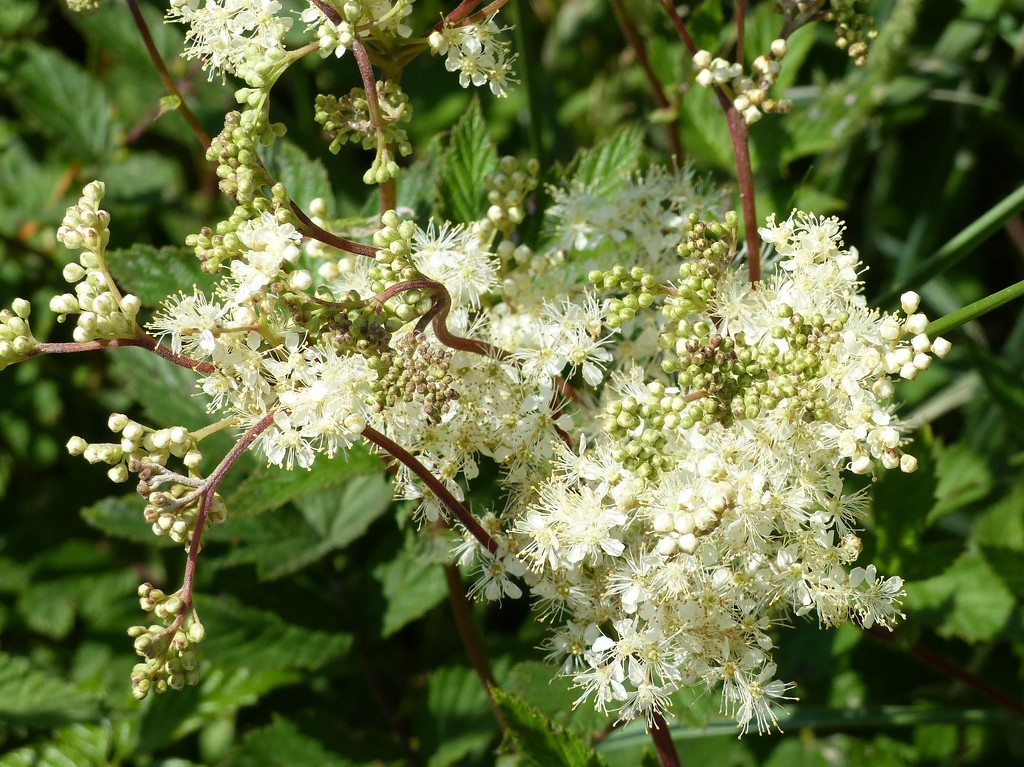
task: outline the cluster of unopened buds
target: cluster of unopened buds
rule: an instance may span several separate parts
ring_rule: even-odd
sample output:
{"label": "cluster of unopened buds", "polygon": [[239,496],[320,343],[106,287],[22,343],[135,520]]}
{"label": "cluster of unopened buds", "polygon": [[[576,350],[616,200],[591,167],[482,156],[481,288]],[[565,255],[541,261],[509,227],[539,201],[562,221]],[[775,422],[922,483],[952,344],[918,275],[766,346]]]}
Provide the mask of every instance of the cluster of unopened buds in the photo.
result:
{"label": "cluster of unopened buds", "polygon": [[197,468],[203,456],[196,447],[196,440],[190,432],[183,427],[152,429],[130,419],[126,415],[115,413],[108,418],[108,426],[113,433],[122,435],[118,443],[90,443],[78,436],[72,437],[67,444],[68,453],[75,456],[81,455],[90,463],[105,463],[112,466],[107,476],[114,482],[126,482],[129,475],[129,463],[134,462],[163,466],[171,456],[181,459],[185,466],[191,469]]}
{"label": "cluster of unopened buds", "polygon": [[205,638],[205,630],[195,611],[186,605],[179,593],[169,595],[145,582],[138,588],[141,609],[154,614],[162,623],[148,626],[134,626],[127,631],[133,639],[136,653],[146,660],[135,665],[132,671],[132,694],[138,700],[142,700],[152,691],[164,693],[168,688],[178,690],[187,685],[196,685],[199,680],[198,662],[195,646]]}
{"label": "cluster of unopened buds", "polygon": [[[168,537],[175,542],[187,546],[191,543],[196,531],[200,507],[203,501],[205,488],[202,480],[183,476],[153,463],[134,461],[128,467],[139,474],[138,493],[148,501],[144,509],[144,519],[150,524],[155,535]],[[204,521],[204,530],[212,524],[224,522],[227,518],[227,510],[220,495],[215,493],[210,502]]]}
{"label": "cluster of unopened buds", "polygon": [[133,295],[120,296],[104,264],[103,253],[109,238],[109,213],[99,208],[105,189],[103,183],[94,181],[86,186],[78,203],[69,207],[57,234],[58,241],[70,250],[82,250],[78,262],[67,263],[63,271],[64,280],[75,286],[75,295],[68,293],[52,297],[49,308],[63,321],[70,313],[79,315],[73,334],[74,340],[79,343],[100,339],[130,338],[135,335],[136,319],[142,303]]}
{"label": "cluster of unopened buds", "polygon": [[792,102],[787,99],[774,100],[767,93],[776,81],[781,70],[781,62],[788,49],[787,41],[779,37],[770,44],[770,55],[760,55],[753,61],[750,75],[744,73],[742,65],[713,55],[707,50],[699,50],[691,59],[696,70],[695,81],[703,87],[722,87],[732,99],[733,105],[748,125],[757,122],[764,114],[773,113],[786,114],[792,110]]}
{"label": "cluster of unopened buds", "polygon": [[25,359],[30,356],[37,346],[37,341],[32,335],[28,320],[31,310],[31,304],[25,299],[17,298],[12,303],[11,309],[0,310],[0,370],[11,364]]}
{"label": "cluster of unopened buds", "polygon": [[499,162],[499,172],[489,176],[484,180],[488,190],[488,201],[490,205],[487,212],[487,216],[497,229],[509,238],[514,228],[524,221],[526,208],[525,202],[528,195],[536,188],[538,183],[539,163],[536,159],[532,158],[527,162],[525,168],[520,168],[518,160],[511,156],[503,156]]}

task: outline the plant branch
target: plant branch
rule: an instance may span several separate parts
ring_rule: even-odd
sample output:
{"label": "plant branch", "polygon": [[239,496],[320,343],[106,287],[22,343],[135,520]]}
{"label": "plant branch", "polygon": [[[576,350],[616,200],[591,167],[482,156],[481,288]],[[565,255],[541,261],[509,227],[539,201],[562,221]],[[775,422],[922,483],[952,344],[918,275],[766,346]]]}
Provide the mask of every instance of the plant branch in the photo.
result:
{"label": "plant branch", "polygon": [[329,232],[316,224],[294,201],[290,201],[290,206],[293,212],[303,225],[303,234],[344,252],[375,258],[378,249],[370,245],[362,244]]}
{"label": "plant branch", "polygon": [[204,480],[199,509],[196,517],[194,531],[190,542],[183,581],[179,593],[183,606],[179,616],[184,614],[191,605],[195,571],[206,519],[217,489],[225,476],[241,455],[246,451],[259,435],[273,424],[275,412],[271,410],[244,434],[208,477]]}
{"label": "plant branch", "polygon": [[651,715],[648,731],[654,743],[660,765],[664,767],[680,767],[681,764],[670,734],[668,723],[660,712],[655,710]]}
{"label": "plant branch", "polygon": [[[389,152],[383,130],[384,120],[380,107],[379,96],[376,84],[376,77],[366,49],[359,37],[355,36],[352,42],[351,49],[356,60],[365,89],[370,119],[377,135],[378,155]],[[381,215],[388,210],[394,210],[396,206],[396,183],[394,177],[390,177],[379,183],[380,199],[380,209]]]}
{"label": "plant branch", "polygon": [[463,504],[420,462],[410,453],[388,437],[367,425],[361,435],[370,442],[392,456],[408,468],[427,485],[428,489],[446,506],[483,547],[493,554],[497,552],[499,546]]}
{"label": "plant branch", "polygon": [[139,31],[150,58],[168,93],[178,100],[178,110],[205,150],[210,148],[211,141],[194,114],[187,105],[182,95],[170,74],[157,48],[136,0],[127,0],[134,21]]}
{"label": "plant branch", "polygon": [[500,728],[504,731],[506,726],[502,716],[490,693],[491,688],[496,687],[489,661],[470,611],[470,604],[458,568],[452,564],[446,564],[443,568],[451,606],[460,638],[472,666],[487,694],[488,702]]}
{"label": "plant branch", "polygon": [[446,323],[451,306],[450,294],[442,283],[426,278],[403,281],[395,284],[375,296],[372,300],[381,307],[389,300],[400,293],[412,290],[422,290],[430,292],[435,298],[434,304],[419,320],[416,327],[417,332],[422,332],[430,324],[439,342],[450,348],[504,361],[510,360],[511,355],[501,348],[476,340],[455,335],[448,330]]}
{"label": "plant branch", "polygon": [[176,354],[169,349],[160,345],[151,337],[138,329],[136,337],[82,342],[40,342],[28,356],[31,357],[43,354],[53,354],[74,353],[114,348],[133,347],[144,348],[181,367],[205,374],[216,372],[217,367],[211,363]]}
{"label": "plant branch", "polygon": [[[643,72],[658,108],[666,111],[675,109],[669,101],[650,63],[644,43],[637,29],[626,11],[621,0],[610,0],[615,17]],[[674,166],[678,167],[682,160],[683,153],[680,138],[680,127],[678,117],[674,116],[666,125],[667,135]]]}

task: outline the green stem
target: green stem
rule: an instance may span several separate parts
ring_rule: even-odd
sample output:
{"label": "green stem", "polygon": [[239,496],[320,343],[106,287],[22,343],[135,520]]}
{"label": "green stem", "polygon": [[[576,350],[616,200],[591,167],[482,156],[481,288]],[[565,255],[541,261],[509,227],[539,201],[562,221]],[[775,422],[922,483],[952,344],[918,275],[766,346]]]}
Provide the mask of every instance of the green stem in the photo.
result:
{"label": "green stem", "polygon": [[931,322],[926,329],[927,335],[933,338],[948,332],[982,316],[987,313],[1011,301],[1024,296],[1024,281],[1021,281]]}
{"label": "green stem", "polygon": [[1024,209],[1024,185],[1022,185],[957,234],[931,256],[923,261],[903,279],[879,297],[875,304],[882,306],[893,303],[900,294],[911,287],[917,288],[945,272],[972,253],[993,234],[1003,226],[1006,221]]}

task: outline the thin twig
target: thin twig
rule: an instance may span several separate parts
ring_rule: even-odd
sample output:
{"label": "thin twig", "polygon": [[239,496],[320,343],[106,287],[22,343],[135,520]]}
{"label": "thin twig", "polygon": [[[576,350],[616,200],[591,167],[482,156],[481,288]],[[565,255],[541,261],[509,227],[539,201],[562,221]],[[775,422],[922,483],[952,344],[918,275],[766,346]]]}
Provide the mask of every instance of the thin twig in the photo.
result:
{"label": "thin twig", "polygon": [[181,114],[205,150],[210,147],[211,141],[194,114],[188,106],[168,70],[157,48],[136,0],[127,0],[133,18],[142,38],[150,58],[168,93],[178,100],[178,110]]}
{"label": "thin twig", "polygon": [[332,233],[317,225],[292,199],[289,204],[293,212],[303,225],[303,234],[311,238],[342,251],[375,259],[378,248],[351,240]]}
{"label": "thin twig", "polygon": [[169,349],[160,345],[150,336],[139,330],[135,338],[123,338],[82,342],[40,342],[28,356],[32,357],[44,354],[53,354],[74,353],[114,348],[133,347],[144,348],[181,367],[205,374],[217,372],[217,367],[211,363],[176,354]]}
{"label": "thin twig", "polygon": [[497,552],[499,546],[463,504],[417,459],[410,453],[388,437],[369,426],[363,428],[362,436],[367,440],[395,458],[408,468],[427,485],[428,489],[449,509],[478,542],[492,554]]}
{"label": "thin twig", "polygon": [[[351,49],[355,58],[364,86],[370,121],[374,128],[377,136],[378,154],[389,151],[383,130],[384,120],[380,107],[379,96],[376,85],[376,77],[366,49],[359,37],[355,36],[352,42]],[[394,177],[390,177],[379,183],[380,201],[380,211],[382,216],[387,210],[394,210],[396,206],[396,185]]]}
{"label": "thin twig", "polygon": [[506,725],[502,716],[490,693],[491,688],[496,686],[490,664],[479,633],[473,620],[466,591],[457,567],[452,564],[445,564],[444,572],[449,598],[459,635],[470,662],[486,693],[489,704],[500,728],[504,731]]}
{"label": "thin twig", "polygon": [[[619,24],[628,43],[632,49],[643,72],[655,102],[659,109],[666,110],[673,109],[649,60],[645,46],[639,33],[625,9],[621,0],[611,0],[613,12]],[[680,124],[677,116],[666,124],[667,135],[674,166],[678,167],[682,160],[682,148],[680,140]]]}

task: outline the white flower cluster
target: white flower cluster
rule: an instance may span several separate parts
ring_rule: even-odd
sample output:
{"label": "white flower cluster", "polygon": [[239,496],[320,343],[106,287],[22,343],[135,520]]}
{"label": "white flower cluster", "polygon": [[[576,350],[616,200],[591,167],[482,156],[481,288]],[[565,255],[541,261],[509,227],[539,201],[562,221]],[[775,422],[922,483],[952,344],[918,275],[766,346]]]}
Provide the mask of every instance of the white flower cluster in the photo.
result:
{"label": "white flower cluster", "polygon": [[278,15],[283,5],[277,0],[171,0],[167,13],[167,20],[187,25],[186,48],[182,55],[188,59],[200,58],[211,79],[218,73],[242,74],[241,70],[267,58],[284,53],[283,36],[292,26],[293,18]]}
{"label": "white flower cluster", "polygon": [[[211,297],[197,292],[171,298],[149,325],[172,350],[204,362],[200,386],[216,409],[242,428],[274,420],[255,443],[273,465],[304,468],[344,450],[369,429],[399,445],[461,502],[484,457],[496,465],[503,506],[475,511],[494,544],[491,552],[467,535],[454,554],[476,577],[472,592],[486,599],[518,598],[528,585],[541,617],[553,625],[548,655],[594,704],[627,719],[667,711],[678,688],[696,684],[722,688],[723,706],[743,727],[769,728],[792,685],[775,678],[770,627],[790,614],[812,614],[828,626],[850,619],[889,627],[898,616],[903,581],[854,564],[862,548],[855,527],[867,504],[864,494],[844,492],[843,473],[916,468],[892,402],[894,377],[913,378],[950,345],[927,336],[915,293],[903,296],[903,314],[886,316],[868,308],[860,291],[857,253],[843,248],[841,222],[800,214],[768,223],[760,234],[774,249],[770,276],[753,286],[736,262],[735,215],[718,213],[719,192],[704,192],[689,173],[654,170],[602,187],[553,188],[547,244],[534,251],[508,241],[487,214],[466,226],[419,226],[389,210],[375,234],[376,257],[350,256],[313,276],[299,265],[299,237],[292,226],[267,215],[250,220],[236,232],[241,244]],[[416,517],[432,523],[450,511],[405,462],[397,470],[396,494],[421,500]]]}
{"label": "white flower cluster", "polygon": [[459,72],[459,83],[465,89],[471,84],[478,87],[487,83],[495,96],[502,97],[507,95],[508,86],[516,81],[511,67],[516,56],[509,54],[510,44],[497,36],[506,29],[498,26],[492,15],[480,23],[465,23],[458,25],[444,24],[442,28],[431,33],[428,42],[433,54],[446,56],[445,65],[449,72]]}
{"label": "white flower cluster", "polygon": [[341,20],[336,23],[325,16],[321,9],[312,3],[301,14],[301,20],[316,31],[320,56],[325,58],[331,55],[340,58],[351,45],[356,34],[365,37],[375,30],[403,39],[411,36],[412,30],[404,21],[412,11],[412,0],[397,0],[393,3],[389,0],[349,0],[341,6]]}
{"label": "white flower cluster", "polygon": [[[773,708],[792,685],[774,679],[769,627],[788,613],[814,614],[827,626],[853,618],[865,625],[890,625],[897,616],[902,579],[877,577],[874,567],[845,569],[861,551],[854,525],[865,505],[863,494],[844,495],[842,471],[871,472],[874,458],[887,467],[912,471],[917,463],[902,451],[902,427],[892,412],[890,376],[912,377],[927,366],[928,353],[945,354],[949,342],[926,338],[915,294],[904,296],[905,318],[867,309],[858,283],[856,252],[842,250],[840,222],[797,213],[779,225],[771,219],[762,234],[780,256],[775,273],[762,284],[750,285],[738,269],[725,270],[705,310],[682,321],[695,331],[664,354],[687,362],[673,380],[639,368],[617,377],[605,391],[605,427],[575,451],[558,444],[556,469],[516,513],[515,530],[531,572],[527,579],[546,617],[557,623],[549,657],[583,689],[584,698],[627,719],[663,710],[680,685],[722,685],[724,706],[746,730],[752,721],[762,730],[776,722]],[[729,417],[715,415],[713,386],[733,395]],[[700,378],[700,367],[712,370],[699,390],[683,382]]]}

